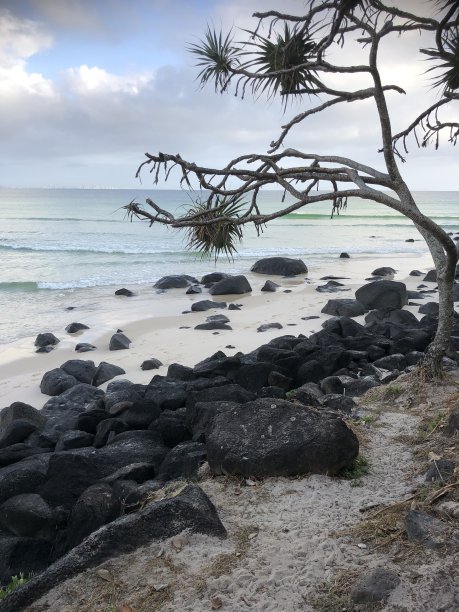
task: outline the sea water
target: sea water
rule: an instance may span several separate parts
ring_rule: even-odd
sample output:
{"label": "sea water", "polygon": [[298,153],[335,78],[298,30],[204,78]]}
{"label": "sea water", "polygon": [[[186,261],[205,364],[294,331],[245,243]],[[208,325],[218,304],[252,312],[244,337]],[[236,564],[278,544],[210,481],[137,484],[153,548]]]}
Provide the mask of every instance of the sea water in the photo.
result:
{"label": "sea water", "polygon": [[[160,225],[127,219],[123,206],[134,199],[142,204],[150,196],[158,205],[176,214],[184,211],[191,202],[189,193],[178,190],[0,189],[0,344],[52,328],[58,314],[75,304],[88,310],[97,309],[104,297],[120,287],[137,288],[149,286],[164,275],[184,273],[197,277],[214,269],[235,273],[246,273],[258,258],[279,255],[303,259],[310,268],[329,262],[331,266],[343,250],[353,257],[374,257],[387,255],[400,254],[400,258],[426,254],[427,247],[410,220],[383,205],[356,199],[349,201],[347,209],[331,219],[331,203],[314,204],[270,223],[260,235],[249,225],[233,261],[205,259],[186,249],[186,234]],[[414,194],[419,207],[450,233],[459,233],[459,192],[419,192]],[[260,196],[260,210],[268,213],[288,204],[291,200],[282,203],[282,192],[265,190]]]}

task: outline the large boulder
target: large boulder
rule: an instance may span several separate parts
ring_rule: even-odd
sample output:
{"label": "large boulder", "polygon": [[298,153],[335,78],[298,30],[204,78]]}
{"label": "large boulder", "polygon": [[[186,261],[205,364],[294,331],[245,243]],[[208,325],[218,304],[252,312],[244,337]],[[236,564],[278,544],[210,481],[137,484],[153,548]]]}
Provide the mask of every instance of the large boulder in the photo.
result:
{"label": "large boulder", "polygon": [[358,301],[362,303],[364,307],[368,309],[395,308],[401,308],[408,303],[406,287],[405,283],[387,280],[381,280],[364,285],[355,292],[355,296]]}
{"label": "large boulder", "polygon": [[121,517],[88,536],[82,543],[52,565],[44,572],[35,576],[20,589],[13,592],[2,603],[2,612],[14,612],[24,609],[55,586],[89,568],[95,567],[110,558],[131,552],[152,542],[172,537],[184,531],[225,538],[226,532],[211,501],[197,485],[187,485],[181,490],[173,492],[171,497],[145,504],[143,508],[137,512]]}
{"label": "large boulder", "polygon": [[283,257],[271,257],[259,260],[252,266],[251,271],[261,274],[273,275],[290,276],[308,273],[308,269],[302,260]]}
{"label": "large boulder", "polygon": [[15,536],[26,537],[33,537],[47,540],[51,540],[55,537],[56,521],[56,513],[45,501],[39,494],[28,493],[30,494],[20,494],[12,497],[5,502],[0,507],[0,526]]}
{"label": "large boulder", "polygon": [[228,273],[218,272],[212,272],[214,273],[209,273],[205,275],[201,278],[201,284],[206,285],[210,283],[215,283],[221,281],[221,280],[229,277],[230,275]]}
{"label": "large boulder", "polygon": [[191,309],[194,312],[199,312],[217,308],[223,309],[227,307],[226,302],[216,302],[209,300],[202,300],[192,304]]}
{"label": "large boulder", "polygon": [[33,424],[38,428],[41,428],[44,424],[46,420],[40,411],[30,405],[20,402],[14,402],[14,403],[0,411],[0,431],[8,427],[13,422],[18,419],[27,421]]}
{"label": "large boulder", "polygon": [[164,290],[174,288],[184,288],[194,284],[198,283],[197,279],[188,275],[169,275],[159,279],[154,285],[154,288]]}
{"label": "large boulder", "polygon": [[[48,566],[52,547],[51,543],[42,539],[19,537],[14,536],[0,539],[0,584],[4,585],[9,583],[13,576],[38,574]],[[0,604],[1,609],[16,612],[23,610],[22,606],[17,607],[13,604],[11,608],[9,602],[3,601]]]}
{"label": "large boulder", "polygon": [[40,389],[43,394],[52,396],[56,396],[73,387],[78,384],[77,379],[60,368],[56,368],[45,373],[42,378],[40,385]]}
{"label": "large boulder", "polygon": [[209,291],[211,295],[217,295],[240,294],[248,293],[252,291],[252,289],[246,277],[242,275],[228,277],[217,282],[211,287]]}
{"label": "large boulder", "polygon": [[63,371],[72,376],[79,382],[82,383],[91,384],[94,377],[96,371],[96,367],[93,361],[87,360],[72,359],[67,361],[60,366]]}
{"label": "large boulder", "polygon": [[341,419],[293,404],[284,400],[273,400],[269,398],[261,398],[246,404],[215,415],[208,428],[206,439],[209,466],[215,474],[238,474],[257,477],[274,476],[293,476],[307,473],[336,474],[344,468],[350,466],[358,454],[359,444],[356,436]]}
{"label": "large boulder", "polygon": [[365,314],[366,309],[358,300],[352,299],[330,299],[321,311],[322,313],[334,316],[355,317]]}

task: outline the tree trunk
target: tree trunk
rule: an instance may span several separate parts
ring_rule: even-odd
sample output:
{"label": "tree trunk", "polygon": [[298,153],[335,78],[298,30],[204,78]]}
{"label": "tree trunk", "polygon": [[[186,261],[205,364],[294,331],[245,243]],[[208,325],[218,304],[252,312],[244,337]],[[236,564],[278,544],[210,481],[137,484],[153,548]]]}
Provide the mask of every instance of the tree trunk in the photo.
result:
{"label": "tree trunk", "polygon": [[424,374],[429,379],[434,378],[438,378],[442,376],[442,359],[450,351],[450,340],[454,319],[453,283],[454,283],[457,259],[450,252],[446,252],[440,242],[434,237],[418,226],[416,227],[424,237],[431,253],[437,273],[437,280],[439,296],[439,309],[437,329],[433,341],[429,346],[421,366]]}

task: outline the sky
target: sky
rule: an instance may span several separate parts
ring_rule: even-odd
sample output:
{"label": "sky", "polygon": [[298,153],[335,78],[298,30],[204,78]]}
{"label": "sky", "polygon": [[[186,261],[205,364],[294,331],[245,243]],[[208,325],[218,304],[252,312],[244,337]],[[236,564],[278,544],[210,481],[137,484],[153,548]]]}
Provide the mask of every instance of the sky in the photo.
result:
{"label": "sky", "polygon": [[[0,0],[0,187],[77,187],[148,188],[154,184],[147,170],[140,181],[134,175],[146,152],[180,153],[184,158],[203,165],[224,166],[232,158],[245,153],[264,153],[280,131],[281,125],[316,101],[307,99],[290,104],[285,111],[279,100],[216,94],[211,86],[201,90],[196,79],[198,71],[186,46],[203,37],[208,24],[240,36],[240,28],[254,28],[258,22],[251,17],[252,11],[272,8],[301,15],[305,8],[304,0],[109,0]],[[291,133],[285,144],[312,153],[344,155],[383,170],[377,117],[370,101],[342,105],[310,118]],[[381,71],[385,81],[404,86],[407,96],[394,93],[388,96],[395,132],[408,125],[417,112],[438,98],[425,72],[427,65],[418,52],[420,37],[414,33],[405,39],[393,38],[381,56]],[[409,157],[401,169],[412,190],[459,190],[458,151],[443,138],[441,149],[418,149],[411,140]],[[335,56],[337,62],[357,60],[358,47],[350,45]],[[405,0],[403,4],[424,11],[428,0]],[[178,175],[161,187],[178,188]],[[333,77],[331,85],[342,87],[342,82]],[[368,81],[354,82],[354,86],[369,86]],[[447,110],[450,117],[458,114],[456,108]]]}

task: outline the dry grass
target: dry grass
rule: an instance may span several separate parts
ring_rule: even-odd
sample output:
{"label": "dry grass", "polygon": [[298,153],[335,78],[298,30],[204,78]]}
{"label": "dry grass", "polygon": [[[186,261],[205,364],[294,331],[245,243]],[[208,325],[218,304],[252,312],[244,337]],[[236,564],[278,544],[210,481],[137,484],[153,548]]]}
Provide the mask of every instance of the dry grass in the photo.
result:
{"label": "dry grass", "polygon": [[359,575],[358,571],[350,569],[342,570],[336,574],[331,582],[324,582],[318,585],[317,593],[313,599],[307,602],[318,612],[339,612],[352,609],[350,597],[351,588],[356,581]]}

